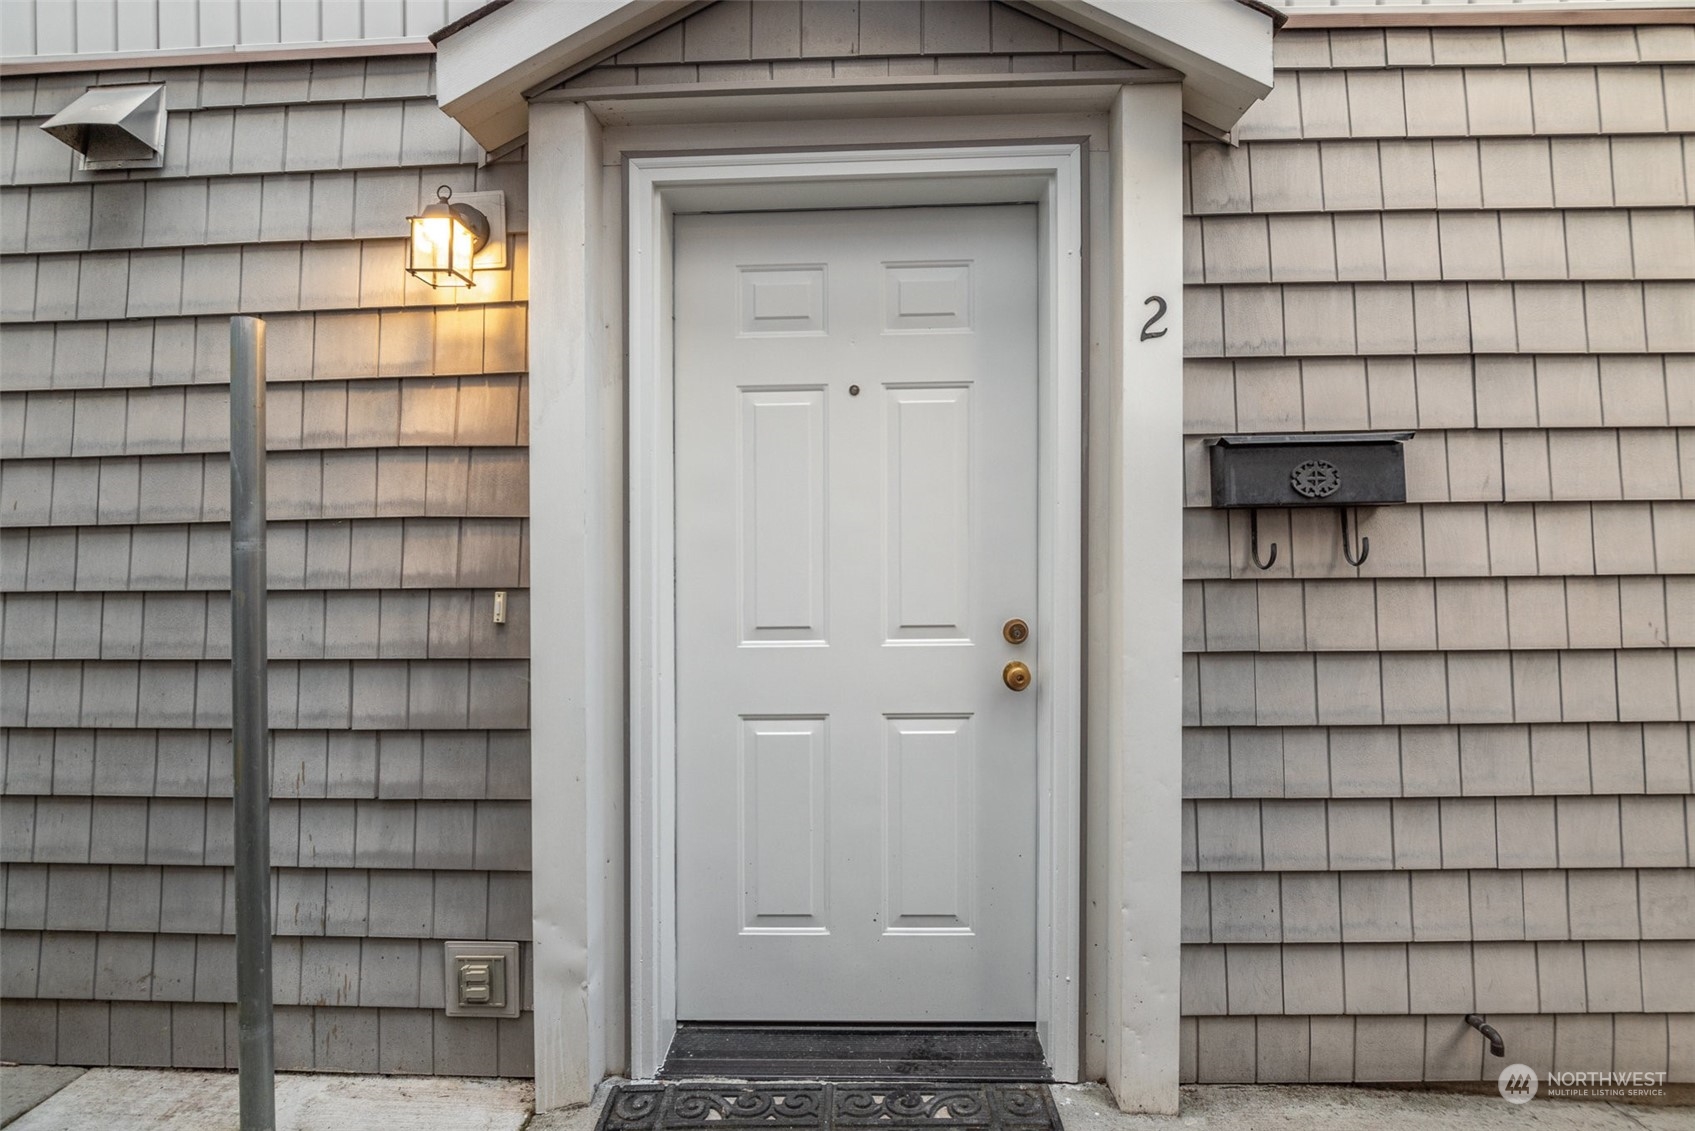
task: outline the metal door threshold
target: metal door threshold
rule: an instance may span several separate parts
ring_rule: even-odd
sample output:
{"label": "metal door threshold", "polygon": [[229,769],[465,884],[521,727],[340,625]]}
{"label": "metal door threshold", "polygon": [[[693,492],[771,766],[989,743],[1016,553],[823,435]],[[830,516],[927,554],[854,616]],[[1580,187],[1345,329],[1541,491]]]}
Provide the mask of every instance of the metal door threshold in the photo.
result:
{"label": "metal door threshold", "polygon": [[658,1076],[662,1079],[825,1080],[920,1080],[940,1082],[1048,1082],[1051,1078],[1033,1025],[816,1025],[682,1022]]}

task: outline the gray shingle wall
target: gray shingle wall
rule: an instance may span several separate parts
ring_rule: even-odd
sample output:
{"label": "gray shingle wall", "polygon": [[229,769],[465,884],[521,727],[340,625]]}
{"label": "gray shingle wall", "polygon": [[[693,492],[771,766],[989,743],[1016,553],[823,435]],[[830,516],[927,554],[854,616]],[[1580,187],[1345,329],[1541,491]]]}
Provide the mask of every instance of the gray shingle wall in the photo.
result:
{"label": "gray shingle wall", "polygon": [[[1243,122],[1241,147],[1190,145],[1186,226],[1186,636],[1183,1053],[1184,1078],[1205,1081],[1490,1079],[1498,1068],[1461,1017],[1481,1011],[1505,1034],[1509,1058],[1543,1069],[1642,1069],[1695,1080],[1695,878],[1691,732],[1695,717],[1695,111],[1695,27],[1303,30],[1277,36],[1277,90]],[[1409,505],[1363,512],[1372,554],[1360,569],[1346,565],[1333,512],[1261,512],[1261,540],[1280,544],[1276,566],[1263,574],[1249,562],[1248,515],[1209,510],[1204,439],[1221,433],[1418,429],[1407,451]]]}
{"label": "gray shingle wall", "polygon": [[990,0],[883,0],[873,3],[780,3],[721,0],[565,80],[561,86],[579,88],[712,83],[854,82],[888,77],[989,75],[1136,69],[1138,64],[1016,9]]}
{"label": "gray shingle wall", "polygon": [[[1189,157],[1187,426],[1184,1067],[1191,1080],[1399,1080],[1487,1076],[1481,1045],[1458,1016],[1488,1011],[1516,1058],[1544,1068],[1695,1071],[1691,730],[1695,712],[1695,146],[1690,115],[1695,29],[1613,28],[1311,31],[1279,36],[1279,88],[1244,126],[1241,148],[1194,144]],[[529,936],[523,164],[491,164],[433,107],[428,66],[405,58],[20,79],[0,83],[0,454],[0,703],[4,709],[2,1057],[75,1063],[226,1065],[233,1062],[228,721],[225,341],[229,312],[261,312],[270,320],[275,847],[280,1064],[301,1068],[527,1074],[530,1024],[442,1017],[437,939]],[[777,27],[786,6],[719,4],[575,81],[617,83],[934,73],[1123,65],[999,6],[877,5],[809,8]],[[1247,564],[1247,520],[1205,508],[1202,438],[1221,432],[1418,428],[1408,454],[1412,504],[1367,517],[1374,552],[1361,570],[1342,563],[1329,512],[1262,515],[1280,562],[1264,575]],[[401,221],[439,184],[507,191],[514,267],[470,296],[418,287],[399,271]],[[165,170],[91,176],[34,128],[89,81],[166,80],[173,117]],[[515,589],[506,629],[487,623],[495,588]]]}
{"label": "gray shingle wall", "polygon": [[[0,1058],[67,1063],[231,1067],[235,1062],[228,584],[228,315],[255,312],[268,321],[274,896],[279,1065],[333,1070],[529,1075],[531,1022],[447,1018],[441,1011],[443,938],[530,939],[529,838],[525,168],[521,159],[479,167],[480,150],[434,107],[428,58],[399,57],[4,80],[0,85],[0,282],[5,298],[0,320],[0,721],[2,725],[0,988],[7,1012]],[[36,126],[93,81],[152,78],[169,83],[168,167],[125,174],[82,175]],[[511,269],[481,274],[472,292],[430,291],[402,273],[404,222],[441,185],[507,192]],[[494,590],[511,590],[506,626],[491,623]]]}

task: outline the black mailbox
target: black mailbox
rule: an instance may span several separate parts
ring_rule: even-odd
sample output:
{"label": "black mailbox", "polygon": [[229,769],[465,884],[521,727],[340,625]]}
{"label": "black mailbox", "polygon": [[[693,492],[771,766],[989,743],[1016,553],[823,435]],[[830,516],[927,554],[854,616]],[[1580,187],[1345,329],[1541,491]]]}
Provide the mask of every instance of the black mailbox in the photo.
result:
{"label": "black mailbox", "polygon": [[1403,503],[1406,499],[1403,443],[1414,434],[1410,432],[1223,436],[1213,442],[1210,455],[1213,505],[1217,507],[1264,507],[1353,506]]}
{"label": "black mailbox", "polygon": [[1277,561],[1277,546],[1272,544],[1268,559],[1260,559],[1257,507],[1338,507],[1343,555],[1352,566],[1362,565],[1369,553],[1369,539],[1361,536],[1357,551],[1349,538],[1348,507],[1405,503],[1406,489],[1403,444],[1413,436],[1412,432],[1223,436],[1212,442],[1210,457],[1213,506],[1221,508],[1255,508],[1250,521],[1250,549],[1254,564],[1264,571]]}

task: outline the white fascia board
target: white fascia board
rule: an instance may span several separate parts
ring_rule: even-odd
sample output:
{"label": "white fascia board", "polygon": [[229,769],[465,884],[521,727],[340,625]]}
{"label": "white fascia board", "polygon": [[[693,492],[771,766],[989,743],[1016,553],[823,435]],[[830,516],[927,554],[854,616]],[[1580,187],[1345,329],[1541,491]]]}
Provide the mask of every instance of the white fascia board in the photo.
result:
{"label": "white fascia board", "polygon": [[494,149],[520,136],[527,130],[528,112],[524,93],[538,83],[611,48],[627,38],[689,6],[691,0],[515,0],[438,42],[436,66],[437,98],[442,109],[460,122],[485,149]]}
{"label": "white fascia board", "polygon": [[1271,91],[1273,77],[1272,36],[1275,24],[1271,16],[1234,0],[1029,0],[1030,4],[1135,53],[1183,73],[1184,112],[1225,132],[1232,128],[1251,105]]}

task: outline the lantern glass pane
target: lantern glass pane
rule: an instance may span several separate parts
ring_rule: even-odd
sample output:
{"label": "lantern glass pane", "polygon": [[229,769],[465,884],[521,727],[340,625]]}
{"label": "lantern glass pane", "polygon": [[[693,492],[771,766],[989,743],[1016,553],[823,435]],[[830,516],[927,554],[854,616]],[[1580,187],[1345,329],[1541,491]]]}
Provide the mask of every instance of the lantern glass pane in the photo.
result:
{"label": "lantern glass pane", "polygon": [[411,218],[411,239],[408,250],[408,271],[435,287],[466,287],[472,285],[470,275],[473,256],[473,235],[465,225],[451,215],[426,215]]}
{"label": "lantern glass pane", "polygon": [[453,230],[450,264],[468,270],[473,262],[474,254],[474,234],[471,229],[455,220],[452,226]]}

